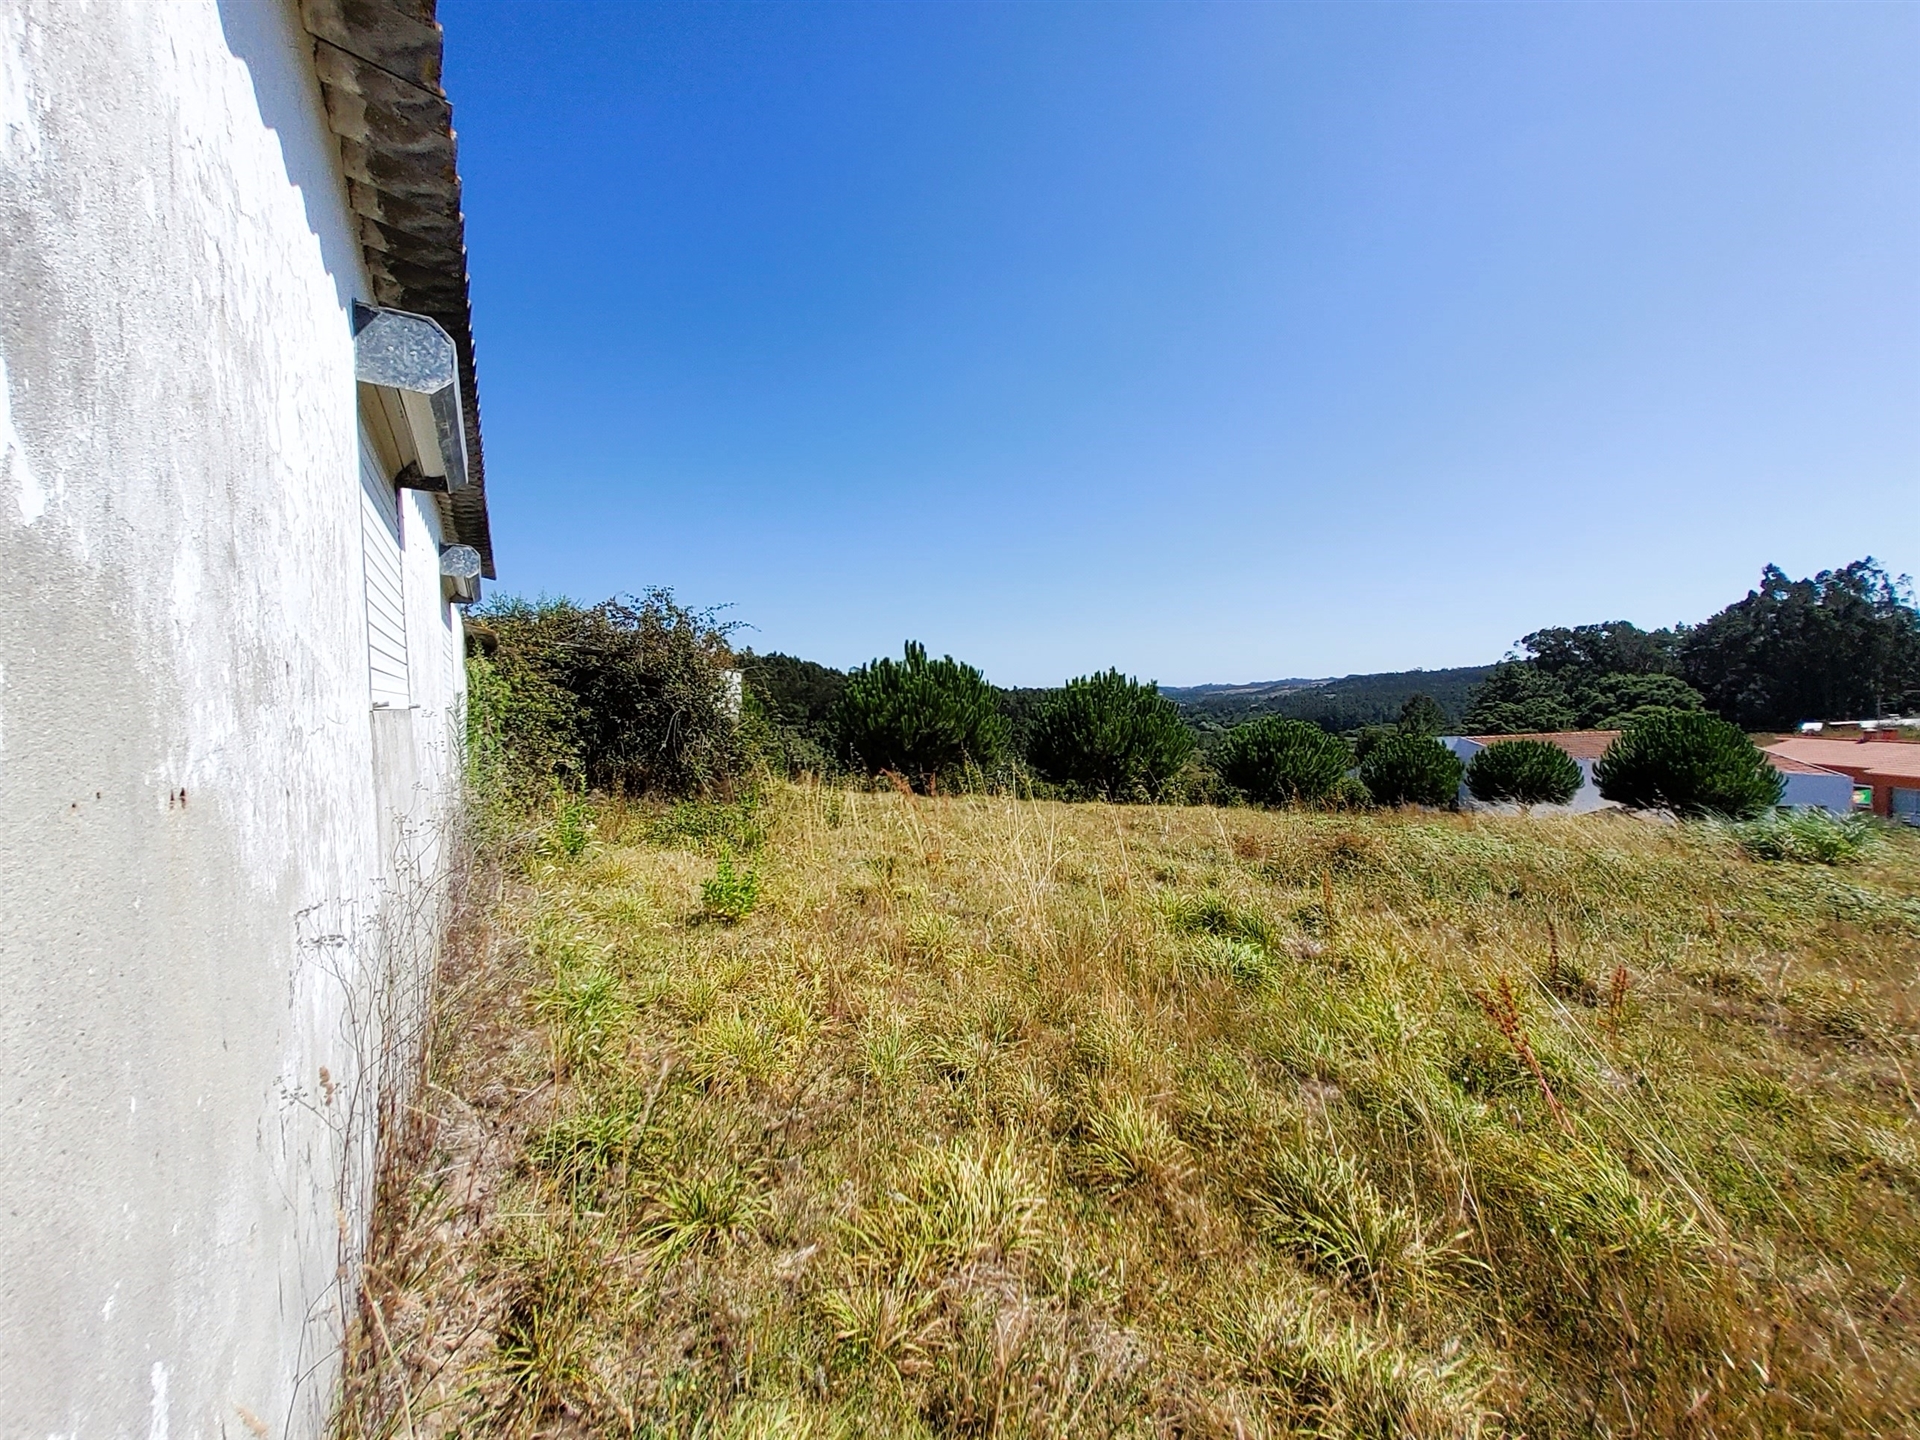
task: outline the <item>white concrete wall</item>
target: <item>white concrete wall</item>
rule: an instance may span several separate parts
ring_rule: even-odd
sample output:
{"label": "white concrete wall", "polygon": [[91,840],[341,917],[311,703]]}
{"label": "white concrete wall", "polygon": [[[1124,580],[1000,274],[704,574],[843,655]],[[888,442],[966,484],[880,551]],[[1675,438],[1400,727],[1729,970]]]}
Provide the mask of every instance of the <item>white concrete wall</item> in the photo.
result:
{"label": "white concrete wall", "polygon": [[0,1437],[315,1435],[324,1422],[365,1174],[377,995],[405,994],[438,929],[435,831],[447,808],[461,685],[434,576],[430,499],[402,497],[422,542],[406,554],[416,709],[375,717],[369,711],[349,302],[367,291],[304,34],[281,0],[0,0],[0,1055]]}

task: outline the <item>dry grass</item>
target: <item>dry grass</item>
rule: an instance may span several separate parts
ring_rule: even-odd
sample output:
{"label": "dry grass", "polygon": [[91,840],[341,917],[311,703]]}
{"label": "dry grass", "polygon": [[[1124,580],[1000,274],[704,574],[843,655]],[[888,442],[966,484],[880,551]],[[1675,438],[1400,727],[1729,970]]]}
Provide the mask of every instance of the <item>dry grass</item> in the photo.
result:
{"label": "dry grass", "polygon": [[[411,1207],[380,1236],[341,1423],[344,1436],[514,1435],[805,1436],[1043,1435],[1902,1434],[1920,1405],[1919,1282],[1920,835],[1891,838],[1852,869],[1756,862],[1724,831],[1606,816],[1534,820],[1078,806],[782,788],[754,812],[604,808],[584,853],[525,860],[442,1007]],[[733,894],[750,907],[713,901],[723,854]]]}

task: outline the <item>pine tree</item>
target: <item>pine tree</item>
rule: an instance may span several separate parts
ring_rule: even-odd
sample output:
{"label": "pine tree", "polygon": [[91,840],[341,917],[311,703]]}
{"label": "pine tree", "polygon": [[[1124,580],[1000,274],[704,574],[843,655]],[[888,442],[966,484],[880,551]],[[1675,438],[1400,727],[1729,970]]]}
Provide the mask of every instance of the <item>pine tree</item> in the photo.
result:
{"label": "pine tree", "polygon": [[1007,725],[992,688],[977,669],[947,656],[933,661],[919,642],[908,641],[901,661],[883,657],[850,672],[834,712],[835,730],[851,762],[873,773],[889,771],[902,775],[918,790],[930,789],[942,778],[957,780],[969,769],[989,770],[1002,760],[1007,744]]}

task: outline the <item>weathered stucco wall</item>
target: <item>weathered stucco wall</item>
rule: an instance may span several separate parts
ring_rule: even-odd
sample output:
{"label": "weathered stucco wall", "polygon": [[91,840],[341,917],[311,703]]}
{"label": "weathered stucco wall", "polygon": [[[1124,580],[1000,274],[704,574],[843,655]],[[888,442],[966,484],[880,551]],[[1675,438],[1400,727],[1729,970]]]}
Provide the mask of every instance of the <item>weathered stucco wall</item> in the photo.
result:
{"label": "weathered stucco wall", "polygon": [[[403,494],[414,710],[369,713],[350,302],[367,290],[304,33],[281,0],[0,0],[0,1055],[0,1436],[171,1436],[316,1433],[327,1408],[370,1136],[368,1062],[385,979],[408,980],[437,927],[436,876],[461,694],[457,626],[439,602],[430,499]],[[380,795],[412,812],[404,824],[381,812]],[[411,846],[420,864],[395,863],[393,843]]]}

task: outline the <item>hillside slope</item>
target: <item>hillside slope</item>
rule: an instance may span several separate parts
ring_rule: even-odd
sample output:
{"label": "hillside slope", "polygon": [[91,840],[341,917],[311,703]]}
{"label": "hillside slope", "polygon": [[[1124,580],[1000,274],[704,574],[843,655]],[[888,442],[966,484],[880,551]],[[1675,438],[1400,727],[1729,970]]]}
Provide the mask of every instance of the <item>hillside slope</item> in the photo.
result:
{"label": "hillside slope", "polygon": [[1261,715],[1274,714],[1311,721],[1335,732],[1394,721],[1408,698],[1421,692],[1435,699],[1452,724],[1464,714],[1472,690],[1493,670],[1490,665],[1356,675],[1321,681],[1283,681],[1246,685],[1215,685],[1169,688],[1164,691],[1201,731],[1223,730]]}
{"label": "hillside slope", "polygon": [[759,807],[602,808],[587,844],[574,816],[517,859],[448,973],[420,1124],[393,1171],[349,1386],[348,1435],[1085,1436],[1756,1434],[1900,1434],[1920,1404],[1920,1198],[1913,977],[1920,952],[1920,835],[1900,834],[1849,870],[1754,863],[1720,830],[1605,815],[1549,820],[1029,804],[783,787]]}

